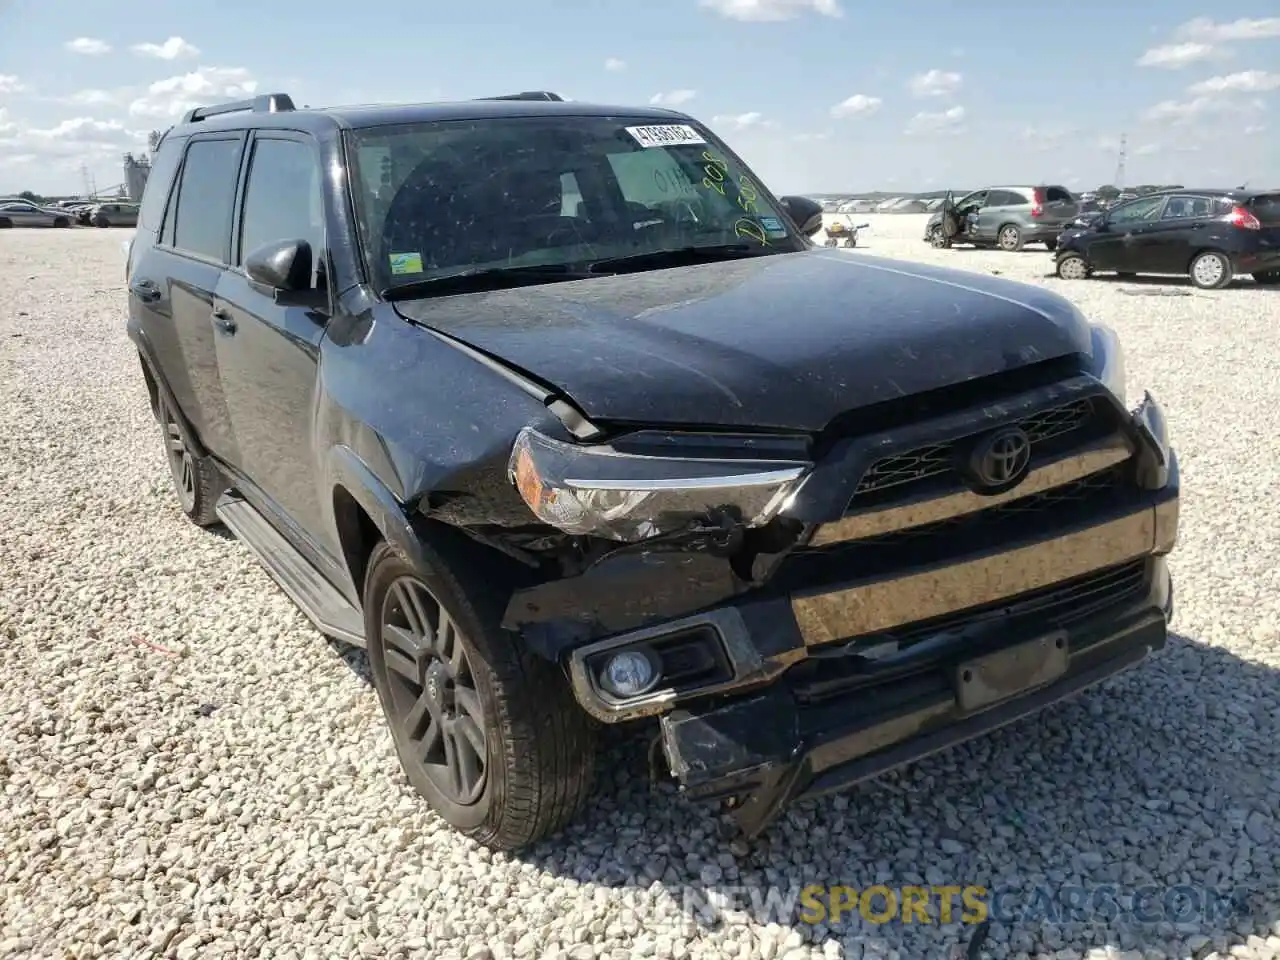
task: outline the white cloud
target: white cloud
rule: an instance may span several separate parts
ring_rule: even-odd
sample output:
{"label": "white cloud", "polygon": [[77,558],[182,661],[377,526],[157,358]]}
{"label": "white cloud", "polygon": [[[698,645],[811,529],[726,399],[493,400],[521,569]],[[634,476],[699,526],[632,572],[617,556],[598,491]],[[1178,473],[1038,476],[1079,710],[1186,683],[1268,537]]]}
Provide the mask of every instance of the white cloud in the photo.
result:
{"label": "white cloud", "polygon": [[1249,70],[1222,76],[1212,77],[1194,84],[1188,88],[1192,95],[1210,95],[1232,93],[1260,93],[1280,89],[1280,73],[1271,73],[1261,70]]}
{"label": "white cloud", "polygon": [[1161,122],[1184,123],[1217,107],[1217,101],[1210,97],[1201,96],[1187,101],[1164,100],[1147,110],[1143,117],[1147,120],[1154,122]]}
{"label": "white cloud", "polygon": [[110,91],[99,89],[82,89],[60,99],[64,103],[83,106],[100,106],[116,103],[119,98],[117,94]]}
{"label": "white cloud", "polygon": [[1030,126],[1023,129],[1020,134],[1020,139],[1027,143],[1030,149],[1036,152],[1047,152],[1060,149],[1065,141],[1077,134],[1077,130],[1069,126],[1057,124],[1047,124],[1036,126]]}
{"label": "white cloud", "polygon": [[1223,54],[1211,44],[1195,41],[1189,41],[1180,43],[1164,45],[1148,49],[1136,62],[1138,66],[1171,69],[1180,69],[1195,63],[1218,58]]}
{"label": "white cloud", "polygon": [[62,122],[49,129],[31,129],[26,134],[36,141],[44,140],[71,143],[94,144],[118,144],[137,139],[139,135],[126,129],[123,124],[115,120],[103,121],[87,117],[77,117]]}
{"label": "white cloud", "polygon": [[837,118],[849,118],[868,115],[877,111],[882,106],[882,100],[877,97],[860,94],[854,94],[830,109],[830,114]]}
{"label": "white cloud", "polygon": [[627,65],[624,60],[614,57],[610,57],[605,60],[604,66],[607,71],[615,72],[624,71]]}
{"label": "white cloud", "polygon": [[1264,132],[1266,128],[1265,125],[1257,124],[1255,125],[1250,125],[1245,127],[1243,131],[1244,135],[1255,135]]}
{"label": "white cloud", "polygon": [[1280,37],[1280,17],[1262,18],[1255,19],[1243,18],[1228,22],[1218,23],[1207,17],[1198,17],[1183,24],[1178,30],[1179,36],[1211,43],[1265,39]]}
{"label": "white cloud", "polygon": [[735,131],[740,131],[770,125],[760,112],[753,111],[737,115],[714,116],[712,122],[716,127]]}
{"label": "white cloud", "polygon": [[963,77],[960,73],[932,69],[926,72],[913,76],[909,82],[909,86],[913,94],[918,97],[945,96],[955,93],[962,84]]}
{"label": "white cloud", "polygon": [[670,107],[680,106],[694,99],[696,95],[696,91],[688,89],[678,89],[664,93],[660,92],[652,96],[649,101],[651,105]]}
{"label": "white cloud", "polygon": [[1161,152],[1161,148],[1159,144],[1151,143],[1145,143],[1136,147],[1133,151],[1133,156],[1146,156],[1155,154]]}
{"label": "white cloud", "polygon": [[176,118],[191,108],[239,98],[251,97],[257,89],[257,83],[246,68],[202,67],[192,72],[164,79],[151,84],[144,95],[133,100],[128,107],[129,114],[137,117]]}
{"label": "white cloud", "polygon": [[21,93],[26,89],[17,76],[11,75],[0,74],[0,94],[8,94]]}
{"label": "white cloud", "polygon": [[0,107],[0,139],[2,139],[11,131],[16,130],[16,125],[7,119],[8,116],[5,108]]}
{"label": "white cloud", "polygon": [[831,135],[829,131],[805,133],[796,134],[792,139],[796,142],[803,143],[807,143],[820,142],[829,140]]}
{"label": "white cloud", "polygon": [[198,48],[177,36],[172,36],[160,44],[146,42],[137,44],[131,47],[132,51],[139,55],[165,60],[173,60],[183,57],[191,57],[198,56],[200,52]]}
{"label": "white cloud", "polygon": [[87,37],[79,37],[66,42],[64,46],[68,51],[78,54],[92,56],[104,55],[111,52],[112,47],[103,40]]}
{"label": "white cloud", "polygon": [[921,112],[916,114],[907,125],[905,132],[909,135],[938,134],[954,134],[962,131],[966,115],[965,107],[957,105],[941,112]]}
{"label": "white cloud", "polygon": [[837,0],[699,0],[699,5],[729,19],[750,22],[773,22],[789,20],[801,15],[812,12],[826,17],[839,18],[844,14]]}

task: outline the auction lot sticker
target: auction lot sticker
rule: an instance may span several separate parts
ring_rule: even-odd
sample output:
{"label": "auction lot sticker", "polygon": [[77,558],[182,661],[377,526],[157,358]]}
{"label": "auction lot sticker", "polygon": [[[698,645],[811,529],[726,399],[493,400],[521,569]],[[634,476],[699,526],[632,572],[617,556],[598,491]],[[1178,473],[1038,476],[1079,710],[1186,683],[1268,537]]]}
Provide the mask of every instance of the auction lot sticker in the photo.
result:
{"label": "auction lot sticker", "polygon": [[626,127],[626,131],[643,147],[679,146],[689,144],[706,144],[705,139],[690,125],[654,125]]}

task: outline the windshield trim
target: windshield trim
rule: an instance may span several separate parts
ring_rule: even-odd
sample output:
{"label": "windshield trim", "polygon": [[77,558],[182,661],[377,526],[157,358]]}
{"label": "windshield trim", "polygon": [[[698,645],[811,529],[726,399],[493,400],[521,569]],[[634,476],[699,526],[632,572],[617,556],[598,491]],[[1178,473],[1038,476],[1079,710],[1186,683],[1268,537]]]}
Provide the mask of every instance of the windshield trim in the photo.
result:
{"label": "windshield trim", "polygon": [[[363,133],[389,127],[424,128],[481,122],[500,124],[511,124],[548,119],[541,114],[499,117],[455,117],[347,127],[341,131],[341,144],[346,174],[346,191],[358,253],[356,259],[363,276],[363,284],[370,295],[378,300],[386,302],[370,241],[366,234],[366,220],[364,216],[364,177],[359,158],[359,136]],[[672,113],[667,123],[690,126],[706,140],[706,144],[722,155],[749,177],[760,198],[776,212],[786,231],[785,246],[779,246],[775,252],[800,252],[812,245],[801,233],[773,192],[749,164],[703,123],[687,115]],[[606,114],[557,114],[556,119],[608,120],[627,126],[652,126],[656,121],[651,114],[618,112]],[[389,291],[393,285],[385,285]],[[655,254],[666,252],[660,249]]]}

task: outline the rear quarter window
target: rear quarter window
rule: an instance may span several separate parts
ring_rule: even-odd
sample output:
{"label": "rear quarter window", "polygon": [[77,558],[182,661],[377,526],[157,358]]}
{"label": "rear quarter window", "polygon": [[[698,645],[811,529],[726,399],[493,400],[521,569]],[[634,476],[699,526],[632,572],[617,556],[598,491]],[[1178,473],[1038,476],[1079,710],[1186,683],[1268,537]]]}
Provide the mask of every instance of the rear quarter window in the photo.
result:
{"label": "rear quarter window", "polygon": [[1050,186],[1045,189],[1045,202],[1072,202],[1073,198],[1069,191],[1062,187],[1058,186]]}
{"label": "rear quarter window", "polygon": [[179,164],[186,142],[186,138],[165,138],[153,159],[139,208],[139,227],[154,232],[158,231],[163,220],[165,207],[173,184],[174,176]]}

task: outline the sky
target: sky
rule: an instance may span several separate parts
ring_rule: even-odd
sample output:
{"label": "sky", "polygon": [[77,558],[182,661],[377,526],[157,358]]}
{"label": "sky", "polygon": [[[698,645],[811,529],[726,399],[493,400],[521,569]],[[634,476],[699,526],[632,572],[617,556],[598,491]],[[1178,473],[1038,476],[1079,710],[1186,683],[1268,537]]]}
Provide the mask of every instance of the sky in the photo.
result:
{"label": "sky", "polygon": [[52,194],[80,192],[89,176],[99,190],[122,182],[121,154],[145,148],[147,131],[166,128],[191,106],[280,91],[307,105],[465,99],[532,89],[549,89],[573,100],[622,105],[669,104],[710,125],[777,193],[933,190],[1048,181],[1081,190],[1114,181],[1122,134],[1127,140],[1126,183],[1280,186],[1280,20],[1274,0],[1171,0],[1148,4],[1078,0],[1071,4],[976,0],[954,6],[935,0],[646,0],[471,0],[462,4],[255,0],[0,0],[0,196],[26,190]]}

